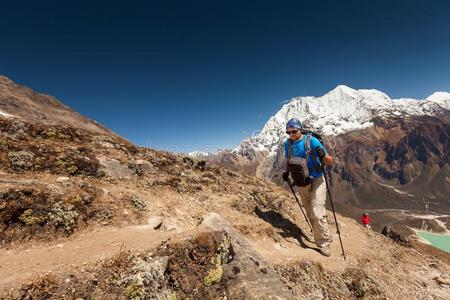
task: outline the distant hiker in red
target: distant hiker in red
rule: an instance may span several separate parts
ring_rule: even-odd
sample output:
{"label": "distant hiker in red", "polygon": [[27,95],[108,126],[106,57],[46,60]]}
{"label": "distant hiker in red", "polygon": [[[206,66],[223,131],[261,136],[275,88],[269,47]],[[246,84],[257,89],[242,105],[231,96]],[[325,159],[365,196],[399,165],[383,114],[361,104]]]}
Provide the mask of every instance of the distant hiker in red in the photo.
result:
{"label": "distant hiker in red", "polygon": [[368,214],[367,213],[363,213],[362,218],[361,216],[361,221],[365,226],[366,227],[370,224],[372,220]]}
{"label": "distant hiker in red", "polygon": [[366,213],[362,213],[364,214],[361,217],[361,221],[365,228],[366,228],[368,234],[371,229],[370,222],[371,224],[372,220],[370,216]]}

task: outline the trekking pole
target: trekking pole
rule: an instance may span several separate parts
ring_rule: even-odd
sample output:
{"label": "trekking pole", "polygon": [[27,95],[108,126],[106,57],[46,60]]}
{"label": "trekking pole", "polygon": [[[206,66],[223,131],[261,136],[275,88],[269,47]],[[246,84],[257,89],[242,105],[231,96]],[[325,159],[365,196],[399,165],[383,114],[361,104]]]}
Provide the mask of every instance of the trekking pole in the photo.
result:
{"label": "trekking pole", "polygon": [[333,203],[329,186],[327,178],[327,174],[324,167],[323,166],[322,170],[324,174],[324,177],[326,185],[327,191],[330,201],[332,209],[335,222],[336,223],[337,233],[338,234],[341,247],[342,251],[342,255],[344,256],[344,260],[346,260],[346,258],[342,240],[341,237],[340,231]]}
{"label": "trekking pole", "polygon": [[307,217],[299,200],[297,197],[293,188],[293,184],[291,183],[290,178],[287,182],[295,198],[306,221],[312,233],[313,231],[312,227]]}

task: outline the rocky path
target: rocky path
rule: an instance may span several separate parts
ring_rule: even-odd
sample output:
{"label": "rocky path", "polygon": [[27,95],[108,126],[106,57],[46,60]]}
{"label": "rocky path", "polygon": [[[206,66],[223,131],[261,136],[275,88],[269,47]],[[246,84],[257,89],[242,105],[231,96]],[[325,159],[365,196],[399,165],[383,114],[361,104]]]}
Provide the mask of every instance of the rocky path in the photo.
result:
{"label": "rocky path", "polygon": [[[432,267],[422,270],[423,266],[413,263],[404,269],[405,264],[398,265],[383,247],[382,237],[375,235],[368,235],[364,229],[353,220],[347,218],[339,217],[341,231],[347,259],[343,259],[338,238],[334,224],[330,224],[330,230],[333,234],[332,257],[328,258],[320,255],[314,245],[306,241],[301,243],[292,237],[285,238],[277,241],[268,237],[263,237],[259,239],[250,239],[245,237],[234,228],[232,224],[221,220],[221,216],[212,214],[198,229],[203,231],[206,225],[215,230],[225,230],[231,235],[237,256],[229,267],[237,267],[241,270],[240,277],[241,282],[245,283],[245,290],[258,298],[262,295],[269,295],[273,286],[279,286],[278,292],[283,290],[286,295],[290,293],[270,268],[261,273],[258,268],[253,269],[256,260],[260,269],[267,265],[279,265],[295,263],[305,260],[319,263],[328,270],[338,274],[351,267],[358,267],[360,259],[365,258],[374,273],[381,278],[387,270],[394,274],[402,274],[406,272],[418,275],[410,276],[416,278],[411,284],[422,280],[435,285],[434,277],[448,278],[448,273],[436,270]],[[80,269],[87,265],[115,255],[123,248],[136,251],[155,247],[164,240],[181,238],[192,235],[195,230],[190,230],[179,233],[173,231],[155,230],[151,225],[139,225],[122,227],[108,227],[77,233],[70,237],[50,244],[36,243],[28,248],[24,245],[7,249],[0,249],[0,290],[4,291],[25,281],[32,276],[41,275],[48,273],[65,273],[71,270]],[[437,295],[445,294],[445,290],[434,286],[431,291]],[[230,288],[230,292],[234,288],[238,294],[244,287],[237,283]],[[385,270],[380,269],[379,260],[385,260]],[[267,290],[259,288],[263,282],[267,286]],[[417,287],[417,292],[421,291],[422,287]],[[421,255],[422,260],[429,259]]]}
{"label": "rocky path", "polygon": [[333,241],[331,245],[332,257],[325,257],[320,254],[316,245],[303,239],[303,246],[295,239],[291,237],[281,242],[277,242],[267,239],[254,240],[250,241],[252,245],[264,258],[268,262],[276,264],[280,264],[294,262],[306,259],[318,262],[330,269],[335,270],[343,270],[351,263],[355,263],[358,258],[365,254],[365,249],[371,249],[373,244],[375,243],[373,235],[368,235],[364,229],[354,221],[350,219],[339,218],[342,239],[346,256],[346,260],[344,260],[335,225],[330,223],[330,231]]}
{"label": "rocky path", "polygon": [[132,250],[136,250],[154,247],[174,234],[173,232],[166,232],[154,230],[151,226],[146,225],[132,226],[119,228],[113,227],[96,229],[90,232],[78,233],[67,239],[61,240],[55,243],[47,244],[34,244],[27,248],[23,246],[0,250],[0,291],[14,283],[19,283],[27,278],[31,276],[44,274],[48,272],[59,272],[72,268],[81,267],[86,264],[94,262],[117,254],[121,248]]}
{"label": "rocky path", "polygon": [[[72,268],[76,268],[117,254],[121,248],[132,250],[145,249],[155,247],[161,242],[171,237],[190,235],[189,231],[177,234],[172,231],[155,230],[151,225],[136,225],[138,226],[115,227],[106,227],[89,231],[79,232],[68,238],[52,243],[34,243],[30,246],[24,245],[7,249],[0,249],[0,290],[12,284],[21,282],[34,275],[40,275],[50,272],[59,272]],[[276,263],[291,262],[306,259],[317,261],[333,268],[344,268],[346,264],[342,257],[337,234],[333,236],[334,241],[332,245],[332,258],[322,257],[314,248],[314,244],[308,243],[311,248],[303,248],[292,238],[284,240],[280,243],[268,238],[256,240],[248,240],[251,246],[269,263]],[[370,241],[366,234],[350,219],[341,225],[344,239],[344,244],[348,259],[354,259],[363,247],[369,246]],[[352,232],[352,238],[346,238],[350,232]],[[334,226],[331,225],[331,232],[335,231]]]}

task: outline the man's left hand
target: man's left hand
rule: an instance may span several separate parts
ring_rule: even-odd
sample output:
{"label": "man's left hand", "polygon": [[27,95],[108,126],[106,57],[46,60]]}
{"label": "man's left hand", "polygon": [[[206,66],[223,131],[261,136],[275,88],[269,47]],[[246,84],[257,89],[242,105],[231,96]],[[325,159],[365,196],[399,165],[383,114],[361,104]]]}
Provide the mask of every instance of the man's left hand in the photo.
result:
{"label": "man's left hand", "polygon": [[326,155],[324,149],[321,147],[319,146],[315,148],[317,154],[320,160],[322,160],[325,156]]}

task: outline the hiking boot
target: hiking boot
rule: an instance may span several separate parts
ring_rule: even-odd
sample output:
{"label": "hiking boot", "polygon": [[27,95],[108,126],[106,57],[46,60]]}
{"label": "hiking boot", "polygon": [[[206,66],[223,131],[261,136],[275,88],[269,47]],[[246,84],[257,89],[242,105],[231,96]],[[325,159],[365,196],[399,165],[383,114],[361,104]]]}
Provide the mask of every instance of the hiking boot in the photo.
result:
{"label": "hiking boot", "polygon": [[330,257],[331,255],[331,250],[329,245],[325,246],[322,246],[320,249],[320,253],[325,256]]}

